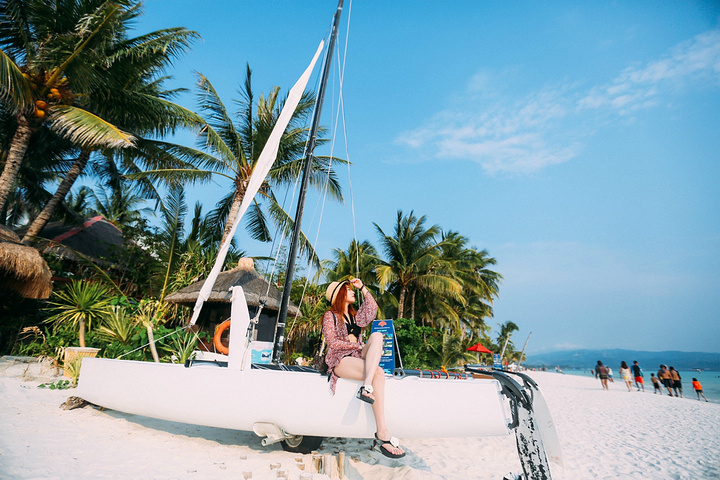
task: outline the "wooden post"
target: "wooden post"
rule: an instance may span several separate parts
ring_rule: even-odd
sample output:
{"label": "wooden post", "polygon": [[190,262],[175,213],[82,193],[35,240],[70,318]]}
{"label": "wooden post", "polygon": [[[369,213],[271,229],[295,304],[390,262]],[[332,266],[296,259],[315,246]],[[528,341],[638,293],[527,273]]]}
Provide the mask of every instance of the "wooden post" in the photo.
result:
{"label": "wooden post", "polygon": [[345,476],[345,462],[346,460],[344,451],[340,451],[339,453],[338,451],[338,477],[342,480]]}
{"label": "wooden post", "polygon": [[324,456],[324,468],[325,474],[332,480],[337,480],[337,464],[336,457],[330,453],[326,453]]}
{"label": "wooden post", "polygon": [[314,452],[312,456],[312,465],[311,472],[313,473],[324,474],[325,472],[324,463],[324,459],[323,455]]}

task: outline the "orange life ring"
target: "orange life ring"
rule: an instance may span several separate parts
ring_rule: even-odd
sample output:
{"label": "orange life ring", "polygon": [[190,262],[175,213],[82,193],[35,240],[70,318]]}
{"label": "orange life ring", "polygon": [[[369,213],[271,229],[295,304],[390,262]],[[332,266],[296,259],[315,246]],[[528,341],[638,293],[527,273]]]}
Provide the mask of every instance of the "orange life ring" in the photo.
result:
{"label": "orange life ring", "polygon": [[231,320],[227,319],[216,327],[214,336],[213,341],[216,351],[222,354],[227,355],[229,354],[229,348],[224,345],[221,341],[222,334],[230,327]]}

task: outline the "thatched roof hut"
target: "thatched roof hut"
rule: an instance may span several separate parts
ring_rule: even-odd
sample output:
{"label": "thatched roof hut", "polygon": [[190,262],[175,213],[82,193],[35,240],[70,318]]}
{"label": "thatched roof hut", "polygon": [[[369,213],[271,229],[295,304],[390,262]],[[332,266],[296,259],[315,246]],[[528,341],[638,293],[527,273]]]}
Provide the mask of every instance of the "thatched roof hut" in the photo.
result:
{"label": "thatched roof hut", "polygon": [[[86,219],[79,225],[74,225],[61,222],[50,222],[42,229],[38,236],[42,239],[47,239],[53,243],[43,245],[42,252],[52,252],[58,255],[75,261],[79,260],[77,253],[99,264],[115,263],[116,257],[125,245],[121,230],[100,214],[94,217]],[[24,235],[27,228],[18,230],[19,235]],[[40,240],[40,244],[45,243]]]}
{"label": "thatched roof hut", "polygon": [[12,289],[24,297],[37,299],[48,298],[52,290],[51,272],[47,264],[36,249],[23,245],[17,235],[11,230],[4,226],[0,225],[0,286]]}
{"label": "thatched roof hut", "polygon": [[[218,275],[217,279],[206,303],[224,303],[229,304],[231,300],[230,287],[235,286],[241,286],[245,294],[247,304],[254,307],[258,307],[263,303],[265,309],[279,311],[282,294],[274,285],[270,283],[261,275],[255,271],[252,258],[241,258],[236,267],[228,271],[222,272]],[[193,306],[197,300],[199,292],[204,284],[205,280],[200,280],[165,297],[167,302],[189,306]],[[291,303],[288,308],[288,316],[296,316],[299,312],[297,307]]]}

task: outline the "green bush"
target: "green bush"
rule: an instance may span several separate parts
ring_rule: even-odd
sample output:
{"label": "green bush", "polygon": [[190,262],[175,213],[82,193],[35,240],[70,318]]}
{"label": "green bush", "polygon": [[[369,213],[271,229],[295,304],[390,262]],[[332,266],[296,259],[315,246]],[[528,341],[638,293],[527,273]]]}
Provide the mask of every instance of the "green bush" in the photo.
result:
{"label": "green bush", "polygon": [[442,333],[438,328],[426,326],[418,325],[416,321],[412,319],[398,319],[394,321],[397,340],[402,358],[404,367],[408,369],[439,369],[441,366],[441,360],[436,352],[442,350]]}

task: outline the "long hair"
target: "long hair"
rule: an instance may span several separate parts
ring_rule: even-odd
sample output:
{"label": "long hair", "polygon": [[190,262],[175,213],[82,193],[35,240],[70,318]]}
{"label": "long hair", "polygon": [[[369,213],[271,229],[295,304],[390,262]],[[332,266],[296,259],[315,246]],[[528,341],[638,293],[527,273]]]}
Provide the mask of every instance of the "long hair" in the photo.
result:
{"label": "long hair", "polygon": [[[352,288],[348,282],[340,286],[338,292],[332,305],[331,304],[331,309],[336,315],[344,320],[343,315],[345,305],[347,301],[347,295],[348,289]],[[351,303],[348,307],[348,311],[353,317],[357,311]]]}
{"label": "long hair", "polygon": [[621,368],[627,369],[629,368],[626,362],[624,361],[622,361],[621,364]]}

